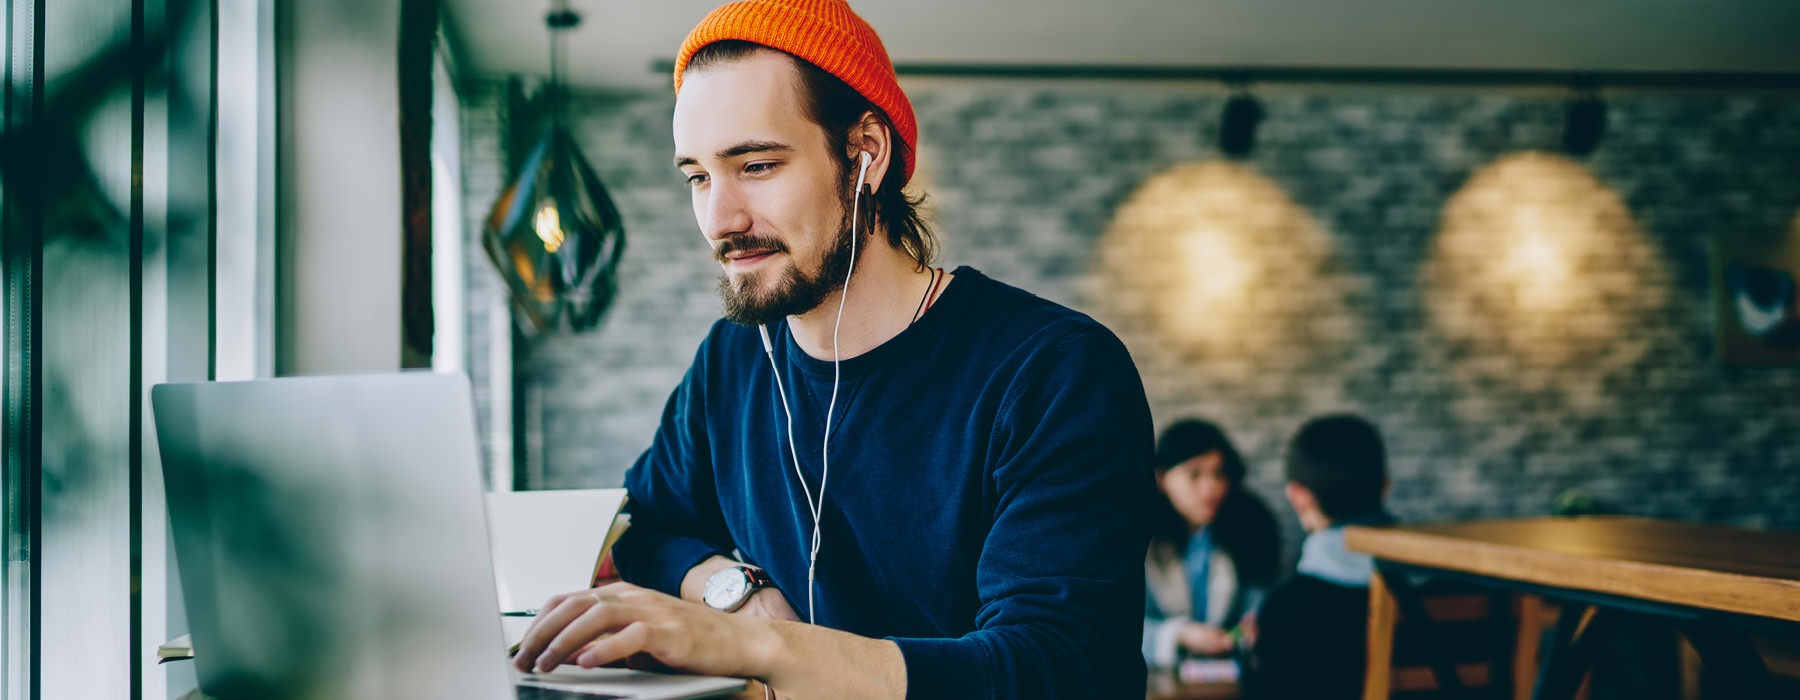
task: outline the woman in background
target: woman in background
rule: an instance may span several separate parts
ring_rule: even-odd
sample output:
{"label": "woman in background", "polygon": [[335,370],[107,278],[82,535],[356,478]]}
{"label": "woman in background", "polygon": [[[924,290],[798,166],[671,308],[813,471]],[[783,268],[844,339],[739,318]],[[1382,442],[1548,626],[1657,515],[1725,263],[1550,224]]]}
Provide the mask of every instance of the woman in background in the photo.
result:
{"label": "woman in background", "polygon": [[1278,577],[1281,547],[1278,527],[1269,507],[1244,485],[1246,469],[1241,456],[1220,428],[1207,421],[1185,419],[1167,427],[1158,439],[1154,456],[1159,488],[1166,495],[1155,518],[1146,563],[1147,590],[1143,653],[1151,668],[1172,668],[1185,656],[1228,656],[1237,650],[1240,637],[1236,629]]}

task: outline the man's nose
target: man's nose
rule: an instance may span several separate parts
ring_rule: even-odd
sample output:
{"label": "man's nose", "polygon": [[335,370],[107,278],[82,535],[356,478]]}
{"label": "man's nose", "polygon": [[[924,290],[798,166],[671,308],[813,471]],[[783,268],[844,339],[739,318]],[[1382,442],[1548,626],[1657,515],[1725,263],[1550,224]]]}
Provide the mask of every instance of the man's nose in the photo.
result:
{"label": "man's nose", "polygon": [[721,240],[744,233],[750,228],[751,218],[745,204],[744,191],[727,180],[716,181],[707,190],[703,207],[703,233],[711,240]]}

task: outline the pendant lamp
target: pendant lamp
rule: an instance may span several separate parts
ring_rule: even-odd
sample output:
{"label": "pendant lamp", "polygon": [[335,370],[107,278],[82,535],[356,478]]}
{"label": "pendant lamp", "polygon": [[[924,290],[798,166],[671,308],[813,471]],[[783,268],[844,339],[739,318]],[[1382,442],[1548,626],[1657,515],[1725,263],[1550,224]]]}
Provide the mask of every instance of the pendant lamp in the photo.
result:
{"label": "pendant lamp", "polygon": [[551,330],[584,331],[597,327],[617,293],[617,268],[625,247],[625,233],[619,212],[566,126],[561,66],[562,58],[561,35],[581,21],[578,14],[568,9],[565,0],[545,17],[551,40],[551,75],[541,101],[548,104],[549,118],[507,188],[499,195],[486,219],[483,234],[484,249],[506,283],[523,328],[529,335]]}

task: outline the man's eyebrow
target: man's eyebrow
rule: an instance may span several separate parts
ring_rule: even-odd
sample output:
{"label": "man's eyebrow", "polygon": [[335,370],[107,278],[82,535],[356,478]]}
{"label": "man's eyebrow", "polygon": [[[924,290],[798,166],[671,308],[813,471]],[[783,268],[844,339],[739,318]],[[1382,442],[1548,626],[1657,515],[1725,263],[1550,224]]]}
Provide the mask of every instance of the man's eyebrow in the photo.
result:
{"label": "man's eyebrow", "polygon": [[[723,160],[754,153],[779,152],[791,152],[796,149],[791,145],[781,141],[753,140],[739,143],[718,151],[715,155],[718,159]],[[699,164],[697,160],[690,156],[677,155],[674,162],[676,167]]]}

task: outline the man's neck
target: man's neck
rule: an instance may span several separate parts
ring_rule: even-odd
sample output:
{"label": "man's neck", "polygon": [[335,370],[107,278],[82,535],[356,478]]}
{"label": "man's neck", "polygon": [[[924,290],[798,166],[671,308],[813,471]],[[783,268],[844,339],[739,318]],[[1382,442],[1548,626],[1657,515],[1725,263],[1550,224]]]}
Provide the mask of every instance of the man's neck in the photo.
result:
{"label": "man's neck", "polygon": [[[885,244],[885,235],[866,237],[861,243],[867,246],[855,266],[846,289],[828,295],[819,306],[806,313],[788,318],[790,328],[799,347],[808,355],[817,359],[834,359],[834,326],[837,338],[837,359],[848,359],[866,353],[897,335],[910,325],[932,282],[931,270],[921,270],[905,252]],[[840,302],[842,306],[841,327],[839,323]]]}

